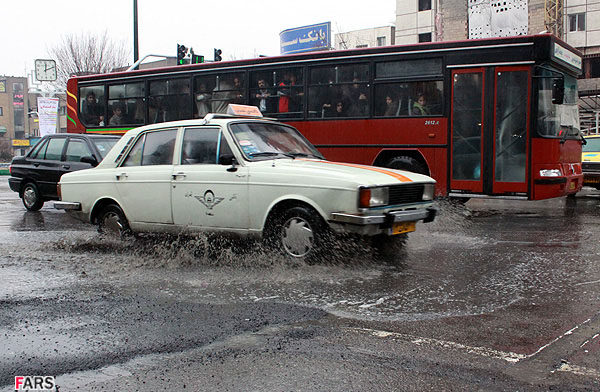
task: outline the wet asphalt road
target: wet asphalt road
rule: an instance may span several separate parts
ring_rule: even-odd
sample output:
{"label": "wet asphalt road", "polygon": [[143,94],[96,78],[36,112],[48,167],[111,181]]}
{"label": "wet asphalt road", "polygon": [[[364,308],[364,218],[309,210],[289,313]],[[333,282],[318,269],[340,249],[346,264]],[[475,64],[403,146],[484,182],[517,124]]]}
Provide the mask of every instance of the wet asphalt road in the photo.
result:
{"label": "wet asphalt road", "polygon": [[39,213],[26,212],[16,194],[9,191],[5,176],[0,179],[0,390],[11,390],[16,375],[55,375],[61,391],[80,390],[132,391],[187,390],[320,391],[377,390],[600,390],[600,195],[589,189],[573,200],[561,199],[538,202],[471,200],[464,207],[440,202],[441,216],[432,224],[420,225],[400,254],[388,262],[375,261],[371,249],[342,242],[336,259],[321,265],[292,265],[245,243],[243,251],[227,243],[215,247],[213,239],[152,237],[124,242],[100,238],[92,227],[73,220],[47,203]]}

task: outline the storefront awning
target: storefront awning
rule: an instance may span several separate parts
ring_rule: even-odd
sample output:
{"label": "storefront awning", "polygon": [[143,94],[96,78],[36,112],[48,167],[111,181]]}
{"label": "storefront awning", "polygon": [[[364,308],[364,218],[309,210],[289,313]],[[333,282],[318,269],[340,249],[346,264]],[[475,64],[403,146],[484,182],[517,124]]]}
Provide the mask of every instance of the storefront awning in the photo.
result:
{"label": "storefront awning", "polygon": [[7,128],[3,126],[0,126],[0,134],[3,134],[7,132]]}

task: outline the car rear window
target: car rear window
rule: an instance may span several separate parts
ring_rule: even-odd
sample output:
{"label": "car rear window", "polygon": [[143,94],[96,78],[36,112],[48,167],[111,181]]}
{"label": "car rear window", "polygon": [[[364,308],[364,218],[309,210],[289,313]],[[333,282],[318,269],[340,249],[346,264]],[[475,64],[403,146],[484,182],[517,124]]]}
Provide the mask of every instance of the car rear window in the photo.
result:
{"label": "car rear window", "polygon": [[106,139],[94,139],[93,142],[96,147],[101,155],[102,160],[106,155],[118,141],[120,139],[112,138],[108,138]]}

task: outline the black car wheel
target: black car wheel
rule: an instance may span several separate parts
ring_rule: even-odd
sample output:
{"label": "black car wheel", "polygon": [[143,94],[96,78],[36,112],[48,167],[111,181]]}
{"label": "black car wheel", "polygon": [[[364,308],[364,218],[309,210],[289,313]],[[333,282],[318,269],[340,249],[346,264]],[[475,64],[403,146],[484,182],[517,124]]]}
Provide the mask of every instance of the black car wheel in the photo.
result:
{"label": "black car wheel", "polygon": [[39,190],[36,184],[30,182],[25,184],[22,193],[22,201],[26,209],[30,211],[37,211],[41,209],[44,203]]}
{"label": "black car wheel", "polygon": [[268,241],[287,256],[297,260],[315,261],[324,255],[325,243],[329,233],[325,224],[320,216],[313,210],[307,207],[301,206],[294,206],[283,211],[276,216],[271,223],[266,235]]}
{"label": "black car wheel", "polygon": [[97,218],[98,228],[98,233],[119,237],[124,237],[131,234],[132,232],[129,226],[125,215],[120,207],[115,204],[110,204],[103,208]]}

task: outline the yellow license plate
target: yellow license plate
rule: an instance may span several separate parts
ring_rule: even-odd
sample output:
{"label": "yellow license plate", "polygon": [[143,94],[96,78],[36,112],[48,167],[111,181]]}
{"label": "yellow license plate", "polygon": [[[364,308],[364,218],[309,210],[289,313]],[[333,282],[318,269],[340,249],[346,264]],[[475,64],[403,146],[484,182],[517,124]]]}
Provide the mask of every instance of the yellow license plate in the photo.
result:
{"label": "yellow license plate", "polygon": [[412,232],[416,230],[416,222],[400,222],[398,223],[394,223],[391,229],[390,228],[390,233],[391,235],[395,235],[405,233]]}

